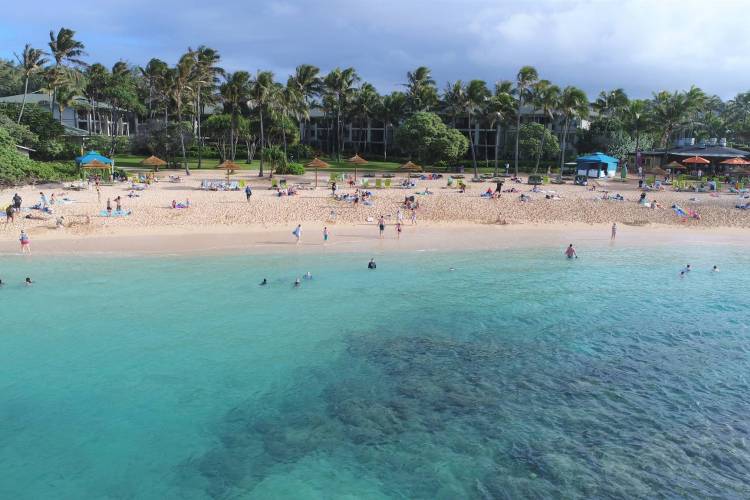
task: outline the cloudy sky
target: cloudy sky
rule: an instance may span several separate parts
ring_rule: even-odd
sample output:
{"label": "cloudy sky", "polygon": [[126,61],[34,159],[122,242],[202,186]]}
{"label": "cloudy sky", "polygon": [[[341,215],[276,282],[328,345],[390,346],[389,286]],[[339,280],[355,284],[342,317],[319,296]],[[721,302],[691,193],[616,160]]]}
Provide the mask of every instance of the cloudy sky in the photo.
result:
{"label": "cloudy sky", "polygon": [[336,67],[354,66],[362,77],[384,91],[396,90],[404,81],[406,72],[422,64],[430,67],[441,89],[448,80],[480,78],[490,82],[513,78],[520,65],[535,65],[541,76],[561,85],[578,85],[594,97],[600,90],[622,87],[633,97],[647,97],[654,90],[687,88],[693,83],[726,99],[750,88],[750,39],[747,35],[750,0],[272,0],[181,0],[66,0],[64,4],[51,0],[38,0],[30,4],[8,2],[0,19],[0,57],[10,58],[28,42],[36,46],[46,46],[49,30],[64,26],[75,30],[88,49],[88,61],[111,64],[121,59],[141,66],[154,56],[173,63],[188,46],[208,45],[220,51],[226,69],[271,69],[282,80],[300,63],[312,63],[326,70]]}

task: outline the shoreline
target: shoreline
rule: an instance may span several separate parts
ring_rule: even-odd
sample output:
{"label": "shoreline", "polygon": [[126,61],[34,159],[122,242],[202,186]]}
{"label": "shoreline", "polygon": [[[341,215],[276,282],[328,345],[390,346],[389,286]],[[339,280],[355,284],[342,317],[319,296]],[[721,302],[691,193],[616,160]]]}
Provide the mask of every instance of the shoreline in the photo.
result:
{"label": "shoreline", "polygon": [[[377,224],[327,224],[332,238],[324,245],[322,231],[325,223],[303,223],[302,243],[296,244],[291,232],[294,227],[285,225],[205,226],[197,228],[186,226],[153,226],[146,228],[119,227],[100,232],[84,235],[52,230],[35,234],[32,239],[32,256],[54,255],[194,255],[296,253],[366,253],[379,254],[396,252],[457,251],[495,251],[524,248],[559,248],[561,252],[570,242],[581,250],[613,246],[636,247],[709,244],[714,245],[750,245],[750,232],[741,228],[676,227],[668,225],[636,225],[618,224],[617,237],[613,242],[610,238],[610,224],[560,223],[492,224],[470,222],[450,223],[422,222],[414,226],[406,222],[401,238],[397,240],[394,224],[388,224],[383,239],[379,238]],[[17,241],[4,238],[0,243],[0,256],[20,255],[20,248]]]}

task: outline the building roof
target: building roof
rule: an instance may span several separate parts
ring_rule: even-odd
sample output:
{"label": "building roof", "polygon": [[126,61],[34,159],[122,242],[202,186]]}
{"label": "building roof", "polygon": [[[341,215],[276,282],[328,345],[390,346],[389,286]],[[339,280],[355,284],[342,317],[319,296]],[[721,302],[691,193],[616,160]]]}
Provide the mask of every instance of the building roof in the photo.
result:
{"label": "building roof", "polygon": [[750,152],[725,146],[717,145],[693,145],[691,146],[684,146],[671,149],[666,152],[669,155],[691,157],[695,156],[708,157],[716,157],[725,158],[742,157],[750,155]]}
{"label": "building roof", "polygon": [[14,146],[18,149],[19,149],[30,152],[35,152],[36,150],[31,148],[20,145],[18,145]]}
{"label": "building roof", "polygon": [[[49,94],[37,91],[32,93],[26,94],[26,103],[49,107],[51,103],[51,97]],[[14,103],[21,104],[24,100],[24,94],[17,94],[8,96],[0,97],[0,103]],[[90,106],[90,101],[84,96],[76,96],[74,99],[77,104],[83,106]],[[111,107],[108,103],[96,102],[96,107],[100,109],[110,109]]]}
{"label": "building roof", "polygon": [[590,154],[581,156],[576,159],[577,163],[601,163],[616,164],[620,161],[616,158],[612,157],[600,152]]}

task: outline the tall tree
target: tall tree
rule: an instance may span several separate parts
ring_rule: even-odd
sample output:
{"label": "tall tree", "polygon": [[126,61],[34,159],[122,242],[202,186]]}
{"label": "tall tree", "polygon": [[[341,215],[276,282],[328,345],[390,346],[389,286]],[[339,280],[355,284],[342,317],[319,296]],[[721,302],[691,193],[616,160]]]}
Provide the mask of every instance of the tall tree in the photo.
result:
{"label": "tall tree", "polygon": [[560,98],[559,110],[564,120],[564,124],[561,149],[560,172],[562,172],[565,160],[567,137],[571,123],[575,120],[580,120],[587,117],[589,112],[589,102],[585,92],[578,88],[573,86],[568,86],[563,89]]}
{"label": "tall tree", "polygon": [[510,82],[499,82],[495,88],[495,93],[488,101],[486,110],[486,114],[490,128],[495,128],[494,161],[494,176],[499,175],[499,154],[501,134],[501,128],[509,119],[514,113],[514,102],[511,93],[511,86]]}
{"label": "tall tree", "polygon": [[180,59],[176,66],[170,71],[171,77],[171,85],[169,90],[171,99],[174,104],[178,122],[178,129],[183,165],[187,176],[191,174],[187,160],[185,140],[186,128],[183,122],[183,113],[185,106],[190,104],[194,93],[193,83],[195,60],[195,56],[193,51],[187,51]]}
{"label": "tall tree", "polygon": [[649,124],[649,118],[647,104],[645,100],[631,100],[622,113],[622,120],[625,126],[635,137],[635,155],[637,164],[640,148],[640,134],[648,128]]}
{"label": "tall tree", "polygon": [[336,145],[337,159],[341,162],[341,156],[343,143],[342,114],[348,107],[355,93],[355,89],[354,85],[359,81],[359,77],[354,69],[350,67],[345,69],[336,68],[327,75],[324,80],[324,84],[325,92],[329,95],[332,105],[333,103],[336,123]]}
{"label": "tall tree", "polygon": [[[533,91],[533,97],[532,101],[535,108],[542,113],[545,119],[549,120],[550,124],[553,122],[559,105],[560,95],[560,89],[547,80],[541,80],[535,84]],[[544,150],[545,142],[547,134],[542,132],[541,136],[540,147],[536,157],[534,173],[537,174],[541,157]],[[551,173],[548,165],[547,175]],[[546,130],[547,125],[543,124]]]}
{"label": "tall tree", "polygon": [[472,129],[472,117],[482,114],[485,105],[490,93],[484,81],[480,80],[472,80],[467,84],[466,91],[465,110],[467,115],[468,123],[470,148],[471,150],[474,178],[478,178],[478,168],[476,156],[476,145],[479,139],[478,134],[479,128],[477,122]]}
{"label": "tall tree", "polygon": [[515,175],[518,176],[519,170],[518,159],[519,161],[519,138],[522,109],[523,105],[531,98],[531,89],[538,79],[538,74],[535,68],[528,66],[523,66],[517,74],[516,85],[514,91],[517,101],[516,124],[515,147],[514,163]]}
{"label": "tall tree", "polygon": [[[84,51],[85,47],[83,43],[75,39],[75,31],[62,27],[56,35],[52,30],[49,34],[50,40],[48,44],[54,61],[53,71],[58,74],[62,72],[64,66],[69,65],[76,67],[85,67],[86,63],[81,58],[87,54]],[[56,91],[62,79],[58,77],[52,79],[54,85],[52,89],[53,96],[50,108],[53,109],[55,105]]]}
{"label": "tall tree", "polygon": [[204,143],[201,128],[205,105],[215,102],[214,98],[216,87],[219,81],[220,77],[224,74],[224,70],[218,66],[220,59],[219,53],[214,49],[201,45],[193,53],[195,58],[193,83],[195,87],[196,127],[198,142],[198,168],[202,167],[202,156]]}
{"label": "tall tree", "polygon": [[[264,174],[264,157],[263,150],[266,146],[265,141],[264,116],[264,112],[272,99],[275,88],[274,77],[273,73],[269,71],[262,71],[257,74],[255,79],[251,83],[249,104],[252,109],[258,111],[260,126],[260,160],[259,175],[261,178]],[[270,170],[270,176],[273,176],[273,170]]]}
{"label": "tall tree", "polygon": [[163,83],[168,67],[167,63],[157,58],[152,58],[145,67],[138,68],[145,86],[145,91],[144,102],[146,103],[148,119],[154,118],[156,111],[154,104],[161,100],[163,105],[163,97],[158,90],[163,87]]}
{"label": "tall tree", "polygon": [[[362,83],[354,99],[352,116],[360,120],[360,141],[360,149],[367,151],[371,134],[371,121],[381,103],[381,97],[373,85],[366,82]],[[364,147],[361,146],[364,142]]]}
{"label": "tall tree", "polygon": [[310,111],[314,97],[320,94],[322,90],[322,81],[319,75],[320,71],[318,67],[308,64],[304,64],[296,67],[294,75],[290,76],[287,83],[287,87],[293,88],[301,98],[304,105],[300,109],[299,117],[300,139],[304,143],[306,135],[304,128],[305,124],[309,123]]}
{"label": "tall tree", "polygon": [[20,124],[24,111],[30,78],[35,74],[41,71],[42,68],[47,62],[46,54],[42,50],[33,48],[30,44],[26,44],[21,55],[14,54],[23,72],[24,80],[24,93],[17,121]]}
{"label": "tall tree", "polygon": [[383,122],[383,159],[386,160],[388,153],[388,131],[391,126],[398,123],[404,118],[406,107],[406,97],[403,92],[395,91],[390,94],[383,96],[379,107],[377,113],[378,118]]}
{"label": "tall tree", "polygon": [[434,80],[431,75],[431,70],[424,66],[422,66],[413,71],[407,72],[406,94],[409,111],[413,113],[432,110],[437,105],[438,101],[437,89]]}
{"label": "tall tree", "polygon": [[231,118],[230,123],[229,155],[228,158],[234,161],[236,157],[236,146],[238,138],[238,131],[240,124],[240,120],[243,107],[246,107],[250,97],[252,83],[250,74],[244,71],[238,71],[233,73],[229,73],[225,75],[225,81],[220,87],[219,91],[225,110],[229,112]]}

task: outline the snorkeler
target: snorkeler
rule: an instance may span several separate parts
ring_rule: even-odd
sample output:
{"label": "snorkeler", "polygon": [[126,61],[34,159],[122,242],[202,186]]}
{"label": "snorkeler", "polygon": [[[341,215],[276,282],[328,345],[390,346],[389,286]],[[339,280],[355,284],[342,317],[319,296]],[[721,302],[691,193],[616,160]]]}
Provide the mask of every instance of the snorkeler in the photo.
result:
{"label": "snorkeler", "polygon": [[30,277],[26,277],[25,282],[26,285],[28,286],[33,284],[33,282]]}
{"label": "snorkeler", "polygon": [[295,280],[294,287],[300,287],[301,283],[300,279],[298,278]]}
{"label": "snorkeler", "polygon": [[265,277],[259,285],[260,286],[264,286],[268,284],[267,280]]}
{"label": "snorkeler", "polygon": [[719,269],[715,264],[712,269],[712,272],[719,272]]}
{"label": "snorkeler", "polygon": [[374,259],[371,259],[368,264],[368,269],[376,269],[377,267],[376,263],[375,263]]}

